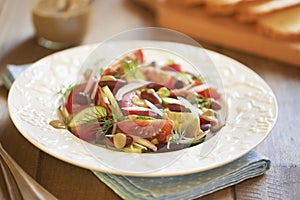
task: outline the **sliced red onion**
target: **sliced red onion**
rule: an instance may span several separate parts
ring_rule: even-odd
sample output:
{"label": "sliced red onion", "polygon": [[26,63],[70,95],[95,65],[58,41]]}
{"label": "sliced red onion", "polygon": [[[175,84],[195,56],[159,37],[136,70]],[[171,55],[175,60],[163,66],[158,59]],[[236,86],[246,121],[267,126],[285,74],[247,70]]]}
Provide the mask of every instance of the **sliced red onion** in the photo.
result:
{"label": "sliced red onion", "polygon": [[119,101],[122,99],[123,95],[124,95],[129,92],[133,90],[137,89],[146,85],[150,83],[151,82],[144,81],[140,80],[142,81],[134,82],[127,84],[119,89],[115,96],[116,100]]}
{"label": "sliced red onion", "polygon": [[190,110],[195,118],[198,118],[198,110],[200,110],[193,105],[187,100],[181,97],[178,97],[178,99],[186,108],[190,109]]}
{"label": "sliced red onion", "polygon": [[204,90],[210,87],[207,86],[209,85],[203,84],[202,85],[198,85],[189,89],[189,91],[194,92],[199,92]]}
{"label": "sliced red onion", "polygon": [[152,111],[155,113],[156,113],[160,116],[163,116],[163,112],[157,107],[149,101],[147,100],[145,100],[146,104],[151,110]]}

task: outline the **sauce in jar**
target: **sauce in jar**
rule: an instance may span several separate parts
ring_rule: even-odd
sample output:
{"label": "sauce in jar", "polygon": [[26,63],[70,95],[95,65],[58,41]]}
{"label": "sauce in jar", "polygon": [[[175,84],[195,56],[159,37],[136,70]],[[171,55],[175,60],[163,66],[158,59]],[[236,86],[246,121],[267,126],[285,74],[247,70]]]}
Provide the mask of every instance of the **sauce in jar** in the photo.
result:
{"label": "sauce in jar", "polygon": [[72,6],[71,11],[68,7],[68,4],[61,8],[58,3],[63,0],[39,0],[34,6],[32,10],[32,18],[39,44],[48,48],[55,49],[61,49],[76,45],[81,43],[87,31],[89,24],[89,19],[91,11],[91,3],[87,0],[77,0],[75,4]]}

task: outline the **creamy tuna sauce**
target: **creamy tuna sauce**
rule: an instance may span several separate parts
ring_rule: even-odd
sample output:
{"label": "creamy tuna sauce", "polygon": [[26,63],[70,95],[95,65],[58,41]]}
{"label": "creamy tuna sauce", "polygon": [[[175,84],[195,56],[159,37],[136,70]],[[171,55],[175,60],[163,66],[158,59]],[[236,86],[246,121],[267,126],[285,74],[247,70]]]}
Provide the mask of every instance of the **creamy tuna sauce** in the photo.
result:
{"label": "creamy tuna sauce", "polygon": [[32,18],[33,22],[36,32],[37,37],[40,37],[54,42],[68,44],[77,44],[81,42],[87,30],[89,24],[90,8],[86,1],[79,1],[69,14],[67,11],[58,7],[57,1],[51,0],[41,0],[36,4],[35,4],[32,10]]}

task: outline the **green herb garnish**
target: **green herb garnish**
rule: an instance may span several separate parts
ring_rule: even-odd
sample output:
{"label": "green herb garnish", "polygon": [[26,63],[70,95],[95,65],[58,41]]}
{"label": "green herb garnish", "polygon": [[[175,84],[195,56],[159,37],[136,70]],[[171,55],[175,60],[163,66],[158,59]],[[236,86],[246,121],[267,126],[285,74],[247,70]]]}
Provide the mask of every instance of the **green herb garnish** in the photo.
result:
{"label": "green herb garnish", "polygon": [[64,101],[66,99],[73,89],[74,89],[80,85],[69,85],[68,87],[64,87],[59,90],[56,94],[59,95],[61,95],[61,97]]}
{"label": "green herb garnish", "polygon": [[200,75],[193,77],[193,79],[200,82],[204,82],[205,79]]}
{"label": "green herb garnish", "polygon": [[[106,134],[110,128],[112,128],[115,123],[116,123],[114,119],[112,118],[108,118],[105,116],[100,116],[102,115],[97,116],[97,118],[96,120],[94,116],[89,116],[87,115],[82,124],[86,125],[87,126],[96,124],[100,126],[97,130],[97,132],[95,133],[102,135],[102,134]],[[95,114],[97,115],[96,112]]]}
{"label": "green herb garnish", "polygon": [[185,135],[185,131],[182,131],[174,130],[173,129],[172,134],[169,141],[170,143],[174,143],[179,144],[180,142],[181,141],[182,141]]}
{"label": "green herb garnish", "polygon": [[104,118],[106,119],[102,119],[98,121],[98,123],[100,126],[97,131],[97,134],[105,134],[113,127],[116,122],[115,123],[114,119],[110,118]]}
{"label": "green herb garnish", "polygon": [[155,118],[148,116],[137,116],[136,119],[143,120],[154,120]]}
{"label": "green herb garnish", "polygon": [[204,99],[196,97],[195,97],[191,99],[190,98],[189,102],[194,105],[197,105],[198,108],[204,108],[202,107],[209,108],[211,104],[211,100],[209,99]]}
{"label": "green herb garnish", "polygon": [[131,59],[127,58],[126,57],[123,61],[122,67],[125,72],[131,71],[132,70],[136,68],[137,68],[138,64],[137,62]]}

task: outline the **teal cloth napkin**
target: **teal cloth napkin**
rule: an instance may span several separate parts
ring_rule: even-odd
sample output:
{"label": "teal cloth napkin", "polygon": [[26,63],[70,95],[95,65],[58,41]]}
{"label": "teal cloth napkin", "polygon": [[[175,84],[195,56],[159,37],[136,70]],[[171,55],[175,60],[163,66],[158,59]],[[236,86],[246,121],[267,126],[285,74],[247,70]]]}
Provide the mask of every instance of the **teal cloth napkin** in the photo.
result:
{"label": "teal cloth napkin", "polygon": [[255,151],[252,151],[243,157],[233,162],[218,168],[203,172],[188,175],[180,176],[150,178],[148,177],[135,177],[114,175],[98,172],[94,172],[97,177],[108,186],[122,198],[130,200],[132,199],[149,200],[168,200],[191,199],[197,198],[236,184],[241,182],[244,180],[261,175],[267,171],[270,168],[271,162],[267,157]]}
{"label": "teal cloth napkin", "polygon": [[[128,200],[134,199],[147,200],[167,200],[192,199],[206,195],[241,182],[244,180],[261,175],[267,171],[270,168],[271,162],[267,157],[255,151],[250,151],[249,153],[233,162],[218,168],[203,172],[181,176],[163,177],[137,177],[114,175],[94,171],[94,174],[103,182],[107,185],[122,198]],[[29,66],[27,65],[22,67],[13,65],[7,65],[7,73],[0,75],[5,86],[9,89],[9,88],[14,80],[24,70]]]}
{"label": "teal cloth napkin", "polygon": [[0,83],[4,85],[7,89],[11,89],[10,88],[14,80],[26,69],[30,66],[30,64],[20,65],[14,65],[10,64],[6,66],[5,72],[0,75]]}

